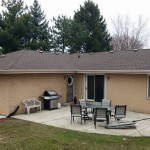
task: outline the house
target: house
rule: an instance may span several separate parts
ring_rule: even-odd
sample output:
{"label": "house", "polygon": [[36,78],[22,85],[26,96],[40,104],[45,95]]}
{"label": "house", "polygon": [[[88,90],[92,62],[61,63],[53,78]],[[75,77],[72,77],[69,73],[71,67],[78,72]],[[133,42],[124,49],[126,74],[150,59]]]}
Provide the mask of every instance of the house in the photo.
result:
{"label": "house", "polygon": [[18,113],[24,113],[24,107],[21,100],[32,97],[36,97],[42,101],[44,100],[40,97],[45,90],[56,90],[61,96],[60,102],[63,106],[63,104],[68,103],[72,101],[74,95],[77,95],[78,100],[80,98],[93,99],[96,101],[101,101],[102,98],[108,98],[112,100],[112,105],[126,104],[129,110],[137,112],[150,113],[150,54],[150,50],[146,49],[144,50],[124,51],[114,52],[88,53],[65,54],[61,54],[46,52],[39,51],[23,50],[15,52],[0,56],[0,114],[8,114],[14,110],[18,104],[20,107]]}

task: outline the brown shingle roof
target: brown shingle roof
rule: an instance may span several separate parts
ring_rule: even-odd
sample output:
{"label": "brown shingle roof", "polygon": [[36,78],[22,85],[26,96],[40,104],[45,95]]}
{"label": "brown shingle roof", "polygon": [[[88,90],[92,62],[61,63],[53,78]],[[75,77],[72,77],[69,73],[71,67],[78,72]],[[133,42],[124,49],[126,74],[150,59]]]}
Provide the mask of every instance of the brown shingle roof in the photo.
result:
{"label": "brown shingle roof", "polygon": [[40,53],[40,52],[28,50],[23,50],[19,51],[7,54],[6,55],[5,57],[0,58],[0,68],[1,72],[4,71],[14,71],[12,70],[19,71],[24,71],[22,70],[30,71],[47,70],[52,71],[50,70],[74,71],[72,72],[79,71],[104,71],[108,70],[113,71],[113,70],[117,71],[122,70],[127,70],[131,71],[136,70],[143,70],[150,71],[150,50],[139,50],[135,52],[136,51],[122,51],[110,53],[111,52],[104,52],[89,54],[90,53],[70,54],[59,54],[57,55],[53,53],[47,52]]}

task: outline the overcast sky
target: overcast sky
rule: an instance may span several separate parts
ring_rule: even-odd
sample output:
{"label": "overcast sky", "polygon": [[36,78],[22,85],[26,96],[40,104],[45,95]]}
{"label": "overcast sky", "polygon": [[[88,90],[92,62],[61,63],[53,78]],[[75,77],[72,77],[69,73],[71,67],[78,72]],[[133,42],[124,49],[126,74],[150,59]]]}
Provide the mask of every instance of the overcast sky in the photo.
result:
{"label": "overcast sky", "polygon": [[[140,15],[141,15],[145,18],[149,18],[150,16],[150,0],[93,0],[99,7],[101,13],[108,23],[110,23],[110,19],[118,15],[118,14],[123,15],[127,15],[132,17],[133,19]],[[40,4],[46,15],[48,20],[51,20],[53,16],[57,17],[60,13],[61,14],[68,16],[73,16],[75,11],[78,9],[79,9],[80,5],[83,5],[85,1],[83,0],[38,0]],[[24,0],[25,3],[29,5],[31,5],[32,4],[34,0]]]}
{"label": "overcast sky", "polygon": [[[111,18],[113,18],[118,15],[122,15],[124,16],[128,15],[132,20],[136,20],[138,16],[142,15],[144,19],[148,19],[148,29],[146,30],[150,31],[150,0],[92,0],[97,4],[98,4],[101,14],[106,19],[107,27],[108,25],[108,29],[111,33]],[[75,11],[82,5],[84,4],[85,0],[38,0],[39,4],[40,4],[42,9],[45,13],[47,20],[49,21],[54,17],[52,16],[56,17],[60,14],[66,15],[68,17],[73,16]],[[24,0],[24,1],[28,6],[32,5],[32,4],[34,0]],[[0,0],[0,2],[1,4],[1,0]]]}

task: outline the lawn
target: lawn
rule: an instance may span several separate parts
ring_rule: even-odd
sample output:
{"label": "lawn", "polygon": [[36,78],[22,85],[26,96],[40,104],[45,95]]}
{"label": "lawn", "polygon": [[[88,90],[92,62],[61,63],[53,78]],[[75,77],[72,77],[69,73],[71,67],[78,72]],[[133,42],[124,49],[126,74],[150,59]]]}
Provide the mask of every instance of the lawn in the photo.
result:
{"label": "lawn", "polygon": [[133,137],[117,136],[105,135],[88,133],[84,133],[76,131],[67,130],[45,125],[20,120],[12,119],[9,119],[5,120],[0,120],[0,150],[85,150],[138,150],[150,150],[150,138],[142,137]]}

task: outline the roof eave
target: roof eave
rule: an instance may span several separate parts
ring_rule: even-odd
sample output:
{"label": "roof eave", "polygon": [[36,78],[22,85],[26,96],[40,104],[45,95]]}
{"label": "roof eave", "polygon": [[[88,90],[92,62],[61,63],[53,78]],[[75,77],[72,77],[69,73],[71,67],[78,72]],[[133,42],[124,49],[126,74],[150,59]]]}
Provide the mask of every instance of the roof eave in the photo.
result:
{"label": "roof eave", "polygon": [[30,74],[37,73],[77,73],[92,74],[104,74],[108,73],[117,74],[150,74],[150,70],[76,70],[74,69],[70,70],[66,70],[50,69],[45,70],[41,69],[33,69],[35,70],[31,69],[33,70],[0,70],[0,74],[28,74],[32,73]]}
{"label": "roof eave", "polygon": [[99,74],[97,73],[106,74],[106,73],[113,74],[150,74],[150,70],[79,70],[76,72],[80,73],[84,73],[88,74],[92,73],[96,73]]}
{"label": "roof eave", "polygon": [[52,69],[48,70],[34,69],[35,70],[31,69],[33,70],[0,70],[0,74],[31,74],[38,73],[36,74],[45,73],[74,73],[74,70],[58,70]]}

